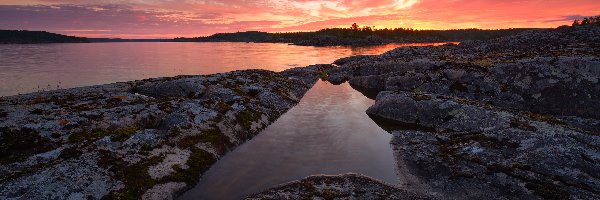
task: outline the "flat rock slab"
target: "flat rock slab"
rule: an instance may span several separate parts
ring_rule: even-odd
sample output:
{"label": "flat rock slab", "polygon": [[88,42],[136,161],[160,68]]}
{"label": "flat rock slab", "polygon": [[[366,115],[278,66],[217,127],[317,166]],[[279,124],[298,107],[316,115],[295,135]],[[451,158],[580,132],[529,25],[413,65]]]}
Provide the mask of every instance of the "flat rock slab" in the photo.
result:
{"label": "flat rock slab", "polygon": [[210,75],[161,78],[28,94],[0,98],[0,199],[79,199],[86,198],[99,199],[103,198],[134,199],[170,199],[195,185],[202,173],[224,154],[253,137],[298,102],[317,80],[322,71],[329,69],[332,65],[317,65],[303,68],[290,69],[279,73],[263,70],[249,70]]}

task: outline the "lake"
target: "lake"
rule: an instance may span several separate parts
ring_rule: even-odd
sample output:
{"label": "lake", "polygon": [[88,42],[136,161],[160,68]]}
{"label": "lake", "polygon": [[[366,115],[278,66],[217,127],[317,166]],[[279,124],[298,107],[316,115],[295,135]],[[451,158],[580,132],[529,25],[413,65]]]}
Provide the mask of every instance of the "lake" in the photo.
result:
{"label": "lake", "polygon": [[102,84],[143,79],[148,78],[182,75],[210,74],[245,69],[265,69],[275,71],[280,71],[290,68],[310,65],[331,63],[336,59],[353,55],[380,54],[400,46],[430,45],[428,44],[394,44],[366,47],[313,47],[266,43],[184,43],[157,42],[153,43],[95,43],[73,44],[36,44],[0,45],[0,96],[14,95],[38,91]]}
{"label": "lake", "polygon": [[[352,88],[348,83],[335,85],[319,80],[314,87],[307,92],[298,105],[290,110],[254,138],[225,155],[204,174],[197,186],[184,194],[180,199],[240,199],[247,195],[259,192],[277,184],[281,184],[308,176],[320,174],[360,173],[393,184],[399,183],[392,149],[389,143],[391,135],[378,126],[364,111],[375,102]],[[275,71],[321,63],[331,63],[339,58],[356,55],[380,54],[400,46],[418,46],[439,44],[396,44],[366,47],[310,47],[279,44],[239,43],[93,43],[87,44],[0,45],[0,77],[3,81],[0,90],[0,95],[12,95],[29,92],[135,80],[154,77],[164,77],[180,75],[209,74],[245,69],[265,69]]]}

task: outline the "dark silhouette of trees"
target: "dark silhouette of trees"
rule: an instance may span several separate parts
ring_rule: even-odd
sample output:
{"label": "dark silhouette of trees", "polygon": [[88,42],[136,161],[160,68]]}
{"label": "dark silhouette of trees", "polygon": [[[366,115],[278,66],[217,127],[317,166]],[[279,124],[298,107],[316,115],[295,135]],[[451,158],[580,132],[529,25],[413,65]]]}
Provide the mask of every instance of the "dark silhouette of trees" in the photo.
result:
{"label": "dark silhouette of trees", "polygon": [[591,16],[593,17],[585,18],[581,21],[579,20],[575,20],[572,26],[579,26],[596,25],[600,25],[600,16]]}
{"label": "dark silhouette of trees", "polygon": [[43,31],[36,31],[14,30],[0,30],[0,44],[20,44],[43,43],[83,43],[90,42],[85,38],[71,36],[67,36]]}
{"label": "dark silhouette of trees", "polygon": [[351,44],[355,41],[368,40],[374,40],[381,41],[381,43],[390,42],[442,42],[472,40],[484,40],[496,38],[521,32],[529,29],[508,29],[492,30],[470,29],[440,30],[417,30],[410,28],[391,28],[378,29],[367,26],[360,28],[357,23],[353,23],[349,28],[328,28],[313,32],[296,32],[274,33],[259,32],[255,31],[231,33],[220,33],[205,37],[187,38],[176,38],[172,41],[187,42],[268,42],[291,43],[301,43],[305,41],[323,40],[332,44],[337,42],[344,44]]}

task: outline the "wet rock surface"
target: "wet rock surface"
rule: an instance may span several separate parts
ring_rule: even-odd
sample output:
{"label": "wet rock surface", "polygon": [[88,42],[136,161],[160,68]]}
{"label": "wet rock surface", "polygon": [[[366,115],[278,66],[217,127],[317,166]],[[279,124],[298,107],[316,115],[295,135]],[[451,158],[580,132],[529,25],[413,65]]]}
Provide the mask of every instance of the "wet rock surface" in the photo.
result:
{"label": "wet rock surface", "polygon": [[399,174],[403,182],[397,188],[427,196],[455,199],[600,199],[600,134],[599,130],[600,117],[597,112],[600,108],[600,47],[600,27],[563,27],[551,30],[533,30],[512,36],[486,41],[472,41],[436,47],[407,47],[399,48],[378,56],[364,56],[337,60],[339,67],[328,71],[331,81],[348,80],[353,87],[369,96],[376,94],[376,103],[366,112],[379,124],[394,135],[391,144],[394,148]]}
{"label": "wet rock surface", "polygon": [[353,174],[347,174],[336,176],[313,176],[300,180],[291,182],[271,189],[267,192],[251,196],[245,199],[251,200],[254,199],[344,199],[432,199],[432,198],[404,191],[363,175]]}
{"label": "wet rock surface", "polygon": [[318,65],[293,69],[277,73],[263,70],[250,70],[210,75],[162,78],[28,94],[0,98],[0,199],[139,199],[171,199],[195,185],[203,172],[227,152],[251,138],[298,102],[304,94],[316,81],[322,71],[332,67],[331,65]]}

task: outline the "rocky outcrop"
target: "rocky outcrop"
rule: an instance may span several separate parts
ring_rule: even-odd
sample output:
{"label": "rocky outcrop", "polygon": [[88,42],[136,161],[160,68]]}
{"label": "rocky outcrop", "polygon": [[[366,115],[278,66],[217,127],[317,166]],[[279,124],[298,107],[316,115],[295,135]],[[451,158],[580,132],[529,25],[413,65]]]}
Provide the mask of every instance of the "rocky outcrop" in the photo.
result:
{"label": "rocky outcrop", "polygon": [[345,174],[337,176],[327,176],[323,175],[317,176],[312,176],[301,180],[295,181],[269,189],[265,192],[248,197],[247,200],[257,199],[284,199],[288,200],[295,199],[433,199],[430,197],[424,196],[404,191],[368,177],[356,174]]}
{"label": "rocky outcrop", "polygon": [[600,118],[595,110],[599,110],[600,100],[600,85],[597,80],[600,76],[600,53],[597,49],[600,38],[590,36],[600,34],[600,27],[574,27],[549,30],[528,31],[517,35],[484,42],[468,42],[457,45],[447,45],[435,47],[411,47],[399,48],[378,56],[368,56],[347,58],[336,61],[340,66],[329,71],[328,80],[337,83],[347,79],[353,87],[373,98],[381,91],[395,91],[422,92],[447,95],[471,100],[505,109],[523,111],[546,115],[554,115],[558,119],[567,119],[576,116],[578,120],[561,120],[561,121],[586,130],[596,130],[600,128],[592,123],[593,127],[581,126],[580,122]]}
{"label": "rocky outcrop", "polygon": [[322,71],[332,67],[331,65],[319,65],[303,68],[291,69],[279,73],[262,70],[250,70],[203,76],[185,76],[152,79],[21,95],[0,98],[0,199],[84,199],[119,198],[170,199],[196,184],[201,174],[227,152],[255,136],[260,131],[297,103],[307,90],[312,87]]}
{"label": "rocky outcrop", "polygon": [[434,47],[409,47],[399,48],[378,56],[353,57],[336,61],[340,67],[330,70],[328,79],[334,82],[348,80],[351,85],[366,95],[376,99],[376,103],[366,111],[378,124],[393,134],[392,142],[400,176],[407,177],[398,187],[403,190],[436,197],[457,199],[600,199],[600,179],[597,172],[600,168],[600,117],[597,112],[600,108],[600,50],[599,27],[572,27],[549,30],[536,30],[488,41],[470,41],[459,44]]}
{"label": "rocky outcrop", "polygon": [[598,167],[598,150],[600,137],[561,125],[514,113],[506,112],[493,107],[446,96],[408,93],[382,92],[377,98],[377,103],[366,112],[371,115],[407,124],[407,126],[395,126],[392,132],[394,136],[392,143],[398,160],[398,168],[417,177],[416,181],[406,186],[410,190],[421,190],[424,184],[428,192],[452,198],[481,199],[511,198],[524,199],[548,198],[553,199],[565,199],[569,198],[582,199],[598,198],[600,190],[600,178],[596,174]]}

